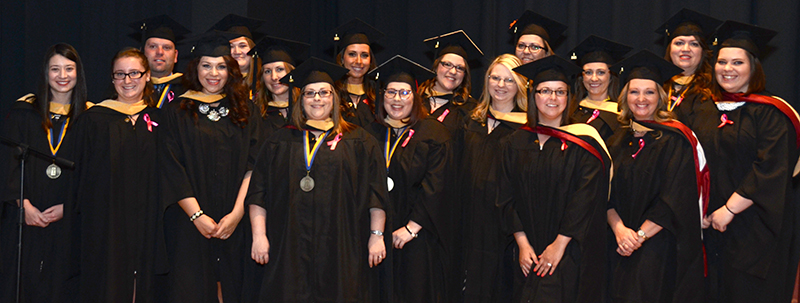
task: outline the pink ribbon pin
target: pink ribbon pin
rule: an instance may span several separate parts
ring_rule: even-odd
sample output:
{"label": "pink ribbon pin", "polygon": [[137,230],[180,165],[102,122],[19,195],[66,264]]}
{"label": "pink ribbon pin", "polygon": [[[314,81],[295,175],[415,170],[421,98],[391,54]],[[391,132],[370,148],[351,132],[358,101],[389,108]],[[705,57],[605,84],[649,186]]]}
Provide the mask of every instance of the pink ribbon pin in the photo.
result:
{"label": "pink ribbon pin", "polygon": [[600,114],[599,110],[595,109],[592,114],[590,118],[585,122],[587,124],[591,122],[596,119],[599,115]]}
{"label": "pink ribbon pin", "polygon": [[449,109],[445,109],[445,111],[436,119],[440,122],[444,122],[443,121],[449,113]]}
{"label": "pink ribbon pin", "polygon": [[645,145],[645,141],[641,138],[639,140],[639,148],[636,153],[635,152],[632,156],[633,159],[634,157],[634,160],[641,151]]}
{"label": "pink ribbon pin", "polygon": [[174,92],[171,90],[170,90],[167,95],[168,101],[169,102],[173,101],[174,97]]}
{"label": "pink ribbon pin", "polygon": [[412,128],[410,131],[409,129],[409,134],[402,144],[401,146],[405,148],[412,136],[414,135],[415,132]]}
{"label": "pink ribbon pin", "polygon": [[563,139],[561,139],[562,145],[561,144],[561,149],[562,151],[566,150],[568,146],[565,140]]}
{"label": "pink ribbon pin", "polygon": [[727,124],[734,124],[734,122],[733,121],[728,119],[727,114],[723,114],[720,118],[721,123],[718,126],[718,128],[721,128]]}
{"label": "pink ribbon pin", "polygon": [[156,122],[151,120],[149,114],[145,113],[147,114],[144,114],[143,118],[146,123],[148,131],[152,133],[152,129],[155,125],[156,128],[159,124]]}
{"label": "pink ribbon pin", "polygon": [[328,146],[330,146],[330,150],[335,150],[335,149],[342,137],[342,133],[340,133],[336,135],[333,140],[328,142]]}

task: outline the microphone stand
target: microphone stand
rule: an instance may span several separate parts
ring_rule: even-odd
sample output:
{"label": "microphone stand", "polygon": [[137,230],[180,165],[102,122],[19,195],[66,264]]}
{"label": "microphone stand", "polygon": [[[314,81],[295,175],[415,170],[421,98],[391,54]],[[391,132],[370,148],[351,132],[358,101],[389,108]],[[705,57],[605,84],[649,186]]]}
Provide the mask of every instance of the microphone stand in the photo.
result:
{"label": "microphone stand", "polygon": [[21,277],[22,240],[23,235],[24,213],[24,188],[25,164],[27,156],[31,154],[46,160],[50,160],[60,166],[70,169],[74,168],[74,162],[58,157],[56,157],[49,153],[45,153],[30,147],[28,144],[19,142],[0,135],[0,142],[10,146],[16,149],[19,155],[20,169],[19,207],[18,238],[16,285],[16,302],[20,303]]}

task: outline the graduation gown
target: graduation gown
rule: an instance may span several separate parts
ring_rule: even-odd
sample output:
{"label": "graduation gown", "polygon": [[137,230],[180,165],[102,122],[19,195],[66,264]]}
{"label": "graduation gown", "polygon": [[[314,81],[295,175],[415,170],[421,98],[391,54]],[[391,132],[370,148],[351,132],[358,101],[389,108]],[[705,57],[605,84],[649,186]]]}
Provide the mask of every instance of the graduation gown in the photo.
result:
{"label": "graduation gown", "polygon": [[[458,231],[458,223],[452,215],[455,200],[446,190],[447,184],[452,184],[453,154],[450,134],[442,124],[432,119],[422,119],[405,132],[401,132],[402,137],[398,138],[393,128],[389,132],[389,151],[394,143],[398,142],[392,154],[388,174],[394,185],[389,194],[392,212],[392,226],[385,228],[388,233],[399,229],[406,233],[405,227],[409,221],[414,221],[422,226],[417,238],[406,243],[402,249],[393,249],[393,277],[395,302],[450,302],[446,289],[446,282],[458,278],[450,255],[455,255],[454,236]],[[382,147],[385,157],[387,148],[387,127],[373,121],[370,129]]]}
{"label": "graduation gown", "polygon": [[631,128],[620,128],[609,140],[610,152],[615,161],[609,209],[614,209],[628,228],[637,230],[647,219],[664,228],[658,233],[651,236],[630,257],[623,257],[616,252],[617,244],[613,231],[609,231],[608,255],[611,273],[609,289],[612,302],[703,302],[703,264],[699,201],[695,161],[693,155],[696,151],[688,139],[677,129],[653,122],[637,122],[650,129],[642,138],[635,137]]}
{"label": "graduation gown", "polygon": [[500,164],[500,142],[524,124],[503,120],[496,120],[497,126],[488,134],[488,123],[482,123],[466,117],[465,124],[459,131],[458,136],[462,143],[462,156],[458,170],[460,193],[463,209],[464,257],[464,302],[508,302],[511,298],[514,270],[519,268],[514,263],[513,238],[502,230],[501,211],[495,204],[499,180],[498,168]]}
{"label": "graduation gown", "polygon": [[721,103],[719,108],[709,101],[698,107],[697,116],[692,126],[705,150],[712,156],[707,159],[711,172],[711,188],[708,210],[708,215],[723,206],[734,192],[753,201],[753,205],[735,215],[724,234],[710,227],[704,231],[704,239],[708,256],[708,302],[788,302],[791,296],[799,257],[797,249],[798,212],[792,182],[793,170],[798,159],[797,134],[788,116],[773,105],[747,102],[741,104]]}
{"label": "graduation gown", "polygon": [[182,73],[174,73],[170,75],[162,78],[151,77],[151,83],[153,84],[154,90],[151,96],[157,103],[157,108],[163,108],[187,91],[182,84]]}
{"label": "graduation gown", "polygon": [[[369,100],[366,94],[362,95],[356,95],[351,93],[345,92],[342,101],[342,116],[346,121],[364,128],[369,127],[370,124],[375,121],[374,107],[373,100]],[[351,96],[357,96],[358,98],[355,103],[351,98]]]}
{"label": "graduation gown", "polygon": [[[290,125],[275,132],[264,144],[254,169],[246,201],[248,205],[257,205],[267,210],[266,231],[270,246],[269,261],[265,266],[259,302],[380,302],[379,275],[387,264],[387,259],[376,268],[370,268],[368,262],[368,240],[370,236],[370,208],[384,209],[388,202],[385,161],[376,140],[360,127],[343,134],[333,151],[328,143],[333,141],[334,136],[325,139],[315,157],[309,175],[316,183],[310,192],[301,191],[300,181],[306,174],[304,150],[305,133]],[[386,227],[384,239],[390,245],[391,231]],[[391,253],[391,246],[387,246],[387,254]],[[387,214],[387,227],[391,220]],[[248,257],[247,262],[255,262]]]}
{"label": "graduation gown", "polygon": [[157,268],[163,243],[159,235],[160,209],[158,201],[158,171],[156,156],[157,139],[165,129],[147,122],[161,123],[163,118],[157,109],[148,107],[140,111],[133,126],[128,114],[103,106],[108,100],[89,109],[80,116],[75,125],[75,147],[73,156],[76,164],[74,187],[77,191],[74,199],[65,208],[65,218],[73,234],[70,240],[72,245],[70,261],[74,275],[68,285],[78,292],[64,299],[79,302],[130,302],[135,294],[136,302],[151,302],[155,301],[153,277],[164,268]]}
{"label": "graduation gown", "polygon": [[[477,101],[470,96],[462,105],[456,105],[453,102],[454,94],[448,94],[434,97],[430,97],[423,101],[423,105],[430,116],[443,124],[451,134],[455,134],[465,119],[469,119],[471,112],[477,105]],[[431,112],[430,98],[438,98],[451,100],[439,107],[435,111]],[[463,101],[460,97],[454,97],[461,101]]]}
{"label": "graduation gown", "polygon": [[701,94],[687,92],[695,85],[693,81],[679,90],[668,90],[670,100],[668,104],[668,110],[675,114],[677,120],[687,125],[693,125],[696,118],[696,112],[695,114],[696,107],[710,99],[710,98]]}
{"label": "graduation gown", "polygon": [[[525,278],[517,266],[514,302],[591,302],[603,297],[604,281],[603,276],[606,259],[605,246],[606,219],[605,214],[608,195],[610,160],[600,142],[589,136],[576,136],[580,141],[591,146],[588,150],[573,141],[563,141],[556,137],[549,138],[541,148],[536,133],[521,128],[502,140],[498,199],[497,204],[503,211],[505,225],[510,233],[524,231],[536,255],[541,254],[560,234],[572,238],[565,250],[562,258],[553,274],[540,277],[531,273]],[[598,155],[605,161],[599,161]]]}
{"label": "graduation gown", "polygon": [[[66,230],[63,219],[49,224],[46,228],[29,226],[23,222],[23,239],[21,276],[22,280],[21,302],[52,302],[58,297],[57,292],[65,273],[65,266],[63,250],[66,244]],[[0,205],[0,251],[0,302],[16,302],[16,279],[17,267],[19,208],[16,202],[19,198],[20,174],[19,161],[15,151],[8,145],[0,143],[0,170],[3,174],[2,178],[2,199]],[[42,213],[53,205],[64,204],[69,197],[71,181],[73,170],[62,167],[61,177],[51,180],[44,172],[52,162],[30,152],[25,164],[25,198]],[[27,144],[33,149],[47,153],[51,151],[47,133],[42,127],[41,116],[31,103],[24,101],[34,97],[31,93],[14,103],[7,117],[3,119],[3,136]],[[65,129],[65,122],[74,127],[74,120],[64,115],[55,115],[51,120],[53,127],[51,131],[56,143],[53,147],[57,147],[62,131],[64,134],[57,155],[63,158],[73,141],[73,128]]]}
{"label": "graduation gown", "polygon": [[262,117],[261,128],[262,142],[265,142],[268,137],[286,124],[288,120],[288,117],[291,113],[287,111],[287,116],[285,116],[281,111],[282,108],[272,106],[268,106],[267,109],[266,116]]}
{"label": "graduation gown", "polygon": [[[170,264],[168,302],[217,302],[217,282],[221,282],[223,301],[239,302],[242,291],[244,266],[250,259],[246,241],[250,236],[249,216],[245,213],[229,238],[225,240],[215,238],[207,239],[199,232],[177,202],[184,198],[195,197],[204,213],[217,222],[232,211],[241,185],[246,172],[252,170],[259,145],[260,117],[251,102],[247,102],[250,113],[246,126],[235,125],[229,117],[221,117],[219,121],[211,121],[206,115],[181,109],[180,104],[185,100],[200,105],[201,101],[186,97],[188,93],[169,105],[165,111],[164,127],[168,130],[161,142],[159,151],[165,210],[165,231]],[[229,98],[223,96],[218,106],[230,108]]]}
{"label": "graduation gown", "polygon": [[617,118],[619,114],[617,110],[617,103],[609,100],[603,103],[604,106],[597,106],[584,100],[582,100],[575,112],[573,112],[569,119],[575,123],[586,123],[595,128],[604,140],[608,141],[608,140],[620,126]]}

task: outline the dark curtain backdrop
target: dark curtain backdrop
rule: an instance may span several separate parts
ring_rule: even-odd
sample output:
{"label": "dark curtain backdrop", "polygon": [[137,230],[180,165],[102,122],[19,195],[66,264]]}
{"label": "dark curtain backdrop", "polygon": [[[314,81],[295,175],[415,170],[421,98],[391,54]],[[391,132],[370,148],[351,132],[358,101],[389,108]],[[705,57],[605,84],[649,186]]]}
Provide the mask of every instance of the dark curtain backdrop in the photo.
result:
{"label": "dark curtain backdrop", "polygon": [[432,55],[422,43],[425,38],[459,29],[464,29],[485,53],[482,66],[473,69],[473,96],[478,96],[486,66],[496,55],[512,52],[511,37],[506,31],[508,25],[526,9],[531,9],[568,25],[567,35],[554,45],[557,54],[568,57],[567,52],[588,35],[595,34],[633,46],[636,50],[645,48],[660,54],[664,54],[663,40],[653,31],[675,12],[686,6],[722,19],[729,19],[757,24],[780,32],[770,44],[773,50],[763,62],[770,91],[784,98],[797,107],[800,103],[800,53],[798,45],[800,38],[800,1],[714,0],[677,1],[603,0],[522,1],[508,0],[436,1],[425,0],[329,1],[318,0],[302,1],[271,0],[261,1],[168,0],[120,1],[97,0],[63,1],[28,0],[24,1],[2,1],[0,7],[0,55],[3,65],[0,81],[0,117],[4,117],[13,101],[36,88],[40,75],[42,56],[49,46],[58,42],[68,42],[77,48],[85,64],[90,101],[101,101],[110,84],[110,60],[117,51],[126,46],[138,46],[138,41],[127,36],[135,31],[126,24],[157,14],[166,13],[194,31],[203,31],[226,14],[235,13],[267,20],[268,34],[311,43],[313,55],[331,59],[332,29],[354,17],[361,18],[385,33],[386,37],[378,41],[377,64],[398,53],[427,66],[432,64]]}

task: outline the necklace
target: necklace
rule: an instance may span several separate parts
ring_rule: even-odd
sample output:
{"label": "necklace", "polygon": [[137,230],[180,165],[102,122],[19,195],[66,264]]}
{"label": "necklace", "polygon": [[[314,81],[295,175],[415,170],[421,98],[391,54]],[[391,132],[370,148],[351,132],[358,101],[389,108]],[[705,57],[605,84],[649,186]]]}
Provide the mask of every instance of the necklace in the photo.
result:
{"label": "necklace", "polygon": [[230,111],[226,107],[220,106],[216,108],[212,108],[207,104],[200,104],[198,109],[201,114],[207,115],[208,119],[214,122],[219,121],[221,117],[226,117]]}

